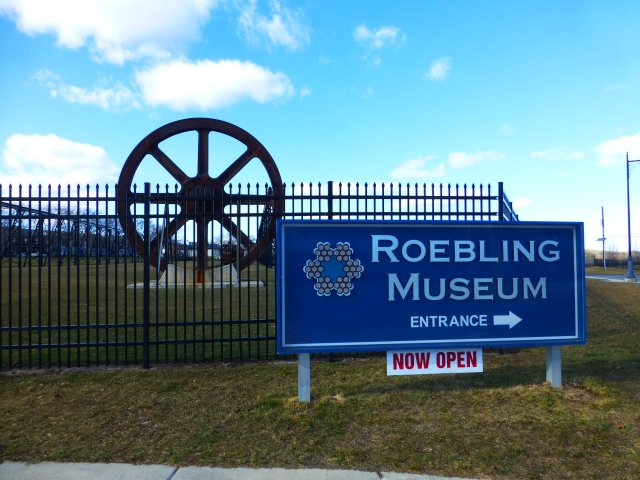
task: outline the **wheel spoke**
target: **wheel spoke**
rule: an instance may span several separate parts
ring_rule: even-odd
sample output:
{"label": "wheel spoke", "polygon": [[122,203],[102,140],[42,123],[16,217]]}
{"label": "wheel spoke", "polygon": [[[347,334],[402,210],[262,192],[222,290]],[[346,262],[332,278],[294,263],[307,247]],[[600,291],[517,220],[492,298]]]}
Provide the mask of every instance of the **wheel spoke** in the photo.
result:
{"label": "wheel spoke", "polygon": [[254,242],[243,232],[231,218],[228,214],[224,214],[220,220],[220,222],[222,225],[244,248],[248,250],[254,246]]}
{"label": "wheel spoke", "polygon": [[225,194],[224,199],[224,205],[265,205],[273,203],[273,195],[257,194]]}
{"label": "wheel spoke", "polygon": [[203,220],[196,220],[196,246],[197,250],[196,261],[196,265],[197,269],[202,271],[207,268],[208,250],[208,223]]}
{"label": "wheel spoke", "polygon": [[239,157],[226,169],[219,175],[217,179],[221,185],[225,185],[251,160],[256,156],[255,151],[248,149]]}
{"label": "wheel spoke", "polygon": [[166,239],[170,238],[181,228],[186,224],[189,218],[182,216],[174,218],[164,229],[158,231],[157,236],[151,241],[156,243],[159,241],[159,237],[162,237]]}
{"label": "wheel spoke", "polygon": [[156,145],[149,148],[149,153],[159,162],[176,181],[181,185],[190,178]]}
{"label": "wheel spoke", "polygon": [[155,237],[151,240],[150,245],[150,257],[152,261],[157,262],[159,257],[158,252],[161,247],[159,244],[161,240],[166,241],[172,237],[177,231],[185,225],[188,220],[188,218],[180,216],[173,219],[164,229],[159,231]]}
{"label": "wheel spoke", "polygon": [[[171,205],[175,205],[179,204],[179,198],[177,193],[173,192],[160,192],[156,193],[152,193],[149,198],[150,204],[155,204],[164,206]],[[142,195],[138,198],[137,198],[135,203],[144,203],[144,198]]]}
{"label": "wheel spoke", "polygon": [[209,134],[208,130],[198,130],[198,168],[197,172],[198,176],[208,176],[209,168],[209,145],[208,138]]}

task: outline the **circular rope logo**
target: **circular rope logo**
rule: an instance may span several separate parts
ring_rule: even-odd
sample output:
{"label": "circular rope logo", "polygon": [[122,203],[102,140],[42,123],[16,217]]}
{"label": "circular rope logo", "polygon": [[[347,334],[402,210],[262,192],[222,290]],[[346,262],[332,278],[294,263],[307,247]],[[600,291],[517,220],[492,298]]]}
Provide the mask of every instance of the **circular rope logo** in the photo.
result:
{"label": "circular rope logo", "polygon": [[354,287],[353,280],[359,278],[364,270],[364,267],[359,260],[350,258],[355,253],[348,242],[338,242],[334,249],[329,242],[318,242],[314,251],[315,259],[307,260],[303,270],[308,278],[315,281],[314,288],[318,296],[329,296],[335,290],[338,296],[349,296]]}

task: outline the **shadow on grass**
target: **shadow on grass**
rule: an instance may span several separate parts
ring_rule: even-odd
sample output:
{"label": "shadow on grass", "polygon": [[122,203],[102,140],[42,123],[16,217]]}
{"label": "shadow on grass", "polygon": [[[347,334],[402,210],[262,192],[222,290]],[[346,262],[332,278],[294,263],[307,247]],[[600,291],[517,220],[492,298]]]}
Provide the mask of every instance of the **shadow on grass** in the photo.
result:
{"label": "shadow on grass", "polygon": [[[377,386],[366,385],[361,383],[352,385],[349,389],[351,394],[376,394],[409,391],[435,392],[450,391],[462,391],[470,388],[479,390],[509,388],[520,386],[541,385],[546,382],[546,366],[544,358],[539,363],[527,364],[510,364],[508,358],[503,360],[504,364],[486,369],[484,373],[475,373],[451,375],[420,375],[397,377],[384,383],[376,382]],[[563,363],[562,374],[563,385],[569,385],[582,382],[586,377],[605,384],[632,382],[640,378],[640,364],[638,360],[623,364],[614,360],[591,359],[570,360]]]}

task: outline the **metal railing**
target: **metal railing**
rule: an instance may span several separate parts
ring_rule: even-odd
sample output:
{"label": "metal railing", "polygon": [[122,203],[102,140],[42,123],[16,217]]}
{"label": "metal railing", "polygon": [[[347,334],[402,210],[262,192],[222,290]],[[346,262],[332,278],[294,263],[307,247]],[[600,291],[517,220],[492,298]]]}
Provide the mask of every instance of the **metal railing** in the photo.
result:
{"label": "metal railing", "polygon": [[[124,199],[117,197],[115,188],[17,188],[0,186],[0,370],[10,369],[159,364],[178,362],[242,361],[275,359],[275,296],[274,247],[270,239],[251,264],[238,272],[232,265],[241,265],[241,258],[273,231],[275,217],[305,219],[332,219],[442,221],[514,221],[518,219],[499,182],[497,192],[489,186],[417,184],[361,184],[328,182],[284,185],[283,196],[276,198],[267,186],[234,186],[217,198],[210,192],[186,192],[157,187]],[[191,281],[205,251],[209,283],[194,285]],[[117,216],[119,203],[126,202],[131,221],[122,225]],[[126,239],[137,235],[146,247],[140,252]]]}

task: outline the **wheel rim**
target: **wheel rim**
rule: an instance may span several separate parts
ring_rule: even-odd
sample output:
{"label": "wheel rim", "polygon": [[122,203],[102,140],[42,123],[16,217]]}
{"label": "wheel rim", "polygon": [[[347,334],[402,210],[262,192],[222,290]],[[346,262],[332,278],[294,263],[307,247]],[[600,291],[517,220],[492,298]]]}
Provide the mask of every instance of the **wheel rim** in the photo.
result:
{"label": "wheel rim", "polygon": [[[272,216],[265,234],[255,242],[246,235],[225,208],[229,206],[268,205],[276,219],[282,215],[284,190],[280,174],[274,161],[267,149],[253,136],[239,127],[224,121],[206,118],[190,118],[166,124],[144,137],[131,152],[122,169],[117,186],[119,219],[129,242],[141,257],[145,255],[144,241],[137,230],[131,210],[133,205],[142,203],[142,194],[132,191],[133,178],[143,159],[149,155],[174,178],[181,188],[178,192],[153,195],[151,202],[164,205],[173,204],[180,210],[164,229],[152,238],[149,256],[151,265],[163,272],[167,267],[166,259],[157,260],[162,238],[170,238],[190,220],[196,223],[196,281],[202,281],[205,271],[211,267],[208,263],[208,224],[216,220],[241,247],[242,254],[237,261],[239,270],[247,268],[270,246],[275,237],[275,222]],[[270,193],[263,195],[243,195],[224,192],[224,188],[252,159],[259,159],[270,180]],[[189,176],[161,149],[160,143],[174,136],[195,131],[198,137],[197,172],[195,176]],[[212,133],[229,136],[243,144],[247,149],[238,157],[217,177],[209,176],[209,138]],[[221,260],[220,264],[231,263],[233,259]]]}

